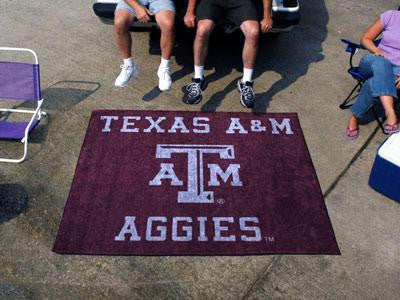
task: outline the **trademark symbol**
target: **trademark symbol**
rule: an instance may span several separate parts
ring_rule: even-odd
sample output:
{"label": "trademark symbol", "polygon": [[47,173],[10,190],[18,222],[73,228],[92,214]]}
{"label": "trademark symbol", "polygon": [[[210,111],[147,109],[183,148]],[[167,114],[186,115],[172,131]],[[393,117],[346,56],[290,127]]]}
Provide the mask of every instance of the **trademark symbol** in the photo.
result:
{"label": "trademark symbol", "polygon": [[265,239],[266,242],[269,243],[275,242],[275,241],[274,237],[268,236],[266,236]]}
{"label": "trademark symbol", "polygon": [[219,198],[219,200],[218,198],[216,202],[219,204],[224,204],[225,203],[225,199],[221,198]]}

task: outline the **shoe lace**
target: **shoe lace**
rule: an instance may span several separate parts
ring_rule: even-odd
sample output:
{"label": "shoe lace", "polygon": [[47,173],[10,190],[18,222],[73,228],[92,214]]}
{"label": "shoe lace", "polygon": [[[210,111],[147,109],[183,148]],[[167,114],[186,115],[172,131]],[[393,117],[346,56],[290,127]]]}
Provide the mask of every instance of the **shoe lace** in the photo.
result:
{"label": "shoe lace", "polygon": [[161,73],[162,78],[165,80],[166,78],[167,76],[167,78],[171,76],[170,75],[171,73],[169,68],[162,68],[160,73]]}
{"label": "shoe lace", "polygon": [[121,64],[120,67],[121,69],[126,70],[131,67],[131,66],[123,64]]}
{"label": "shoe lace", "polygon": [[245,86],[242,90],[242,94],[245,100],[253,100],[254,98],[254,91],[252,87],[250,86]]}
{"label": "shoe lace", "polygon": [[128,76],[128,72],[127,72],[131,67],[133,70],[133,66],[125,65],[126,64],[121,64],[120,67],[122,70],[123,72],[124,70],[123,74],[121,71],[121,75],[122,73],[124,77],[127,78]]}
{"label": "shoe lace", "polygon": [[192,97],[193,96],[200,95],[202,92],[200,87],[200,83],[194,82],[193,82],[187,86],[186,89]]}

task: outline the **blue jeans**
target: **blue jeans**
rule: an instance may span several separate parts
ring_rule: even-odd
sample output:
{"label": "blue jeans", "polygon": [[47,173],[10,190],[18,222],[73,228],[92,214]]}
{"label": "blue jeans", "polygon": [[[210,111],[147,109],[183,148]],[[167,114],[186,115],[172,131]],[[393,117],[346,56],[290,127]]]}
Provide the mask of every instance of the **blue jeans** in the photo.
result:
{"label": "blue jeans", "polygon": [[360,118],[374,105],[374,100],[378,99],[381,96],[392,96],[396,98],[398,97],[397,91],[395,83],[396,78],[396,74],[400,74],[400,66],[393,64],[385,58],[368,53],[369,54],[364,55],[359,64],[359,71],[365,78],[369,78],[365,82],[356,101],[350,109],[352,113],[355,117]]}

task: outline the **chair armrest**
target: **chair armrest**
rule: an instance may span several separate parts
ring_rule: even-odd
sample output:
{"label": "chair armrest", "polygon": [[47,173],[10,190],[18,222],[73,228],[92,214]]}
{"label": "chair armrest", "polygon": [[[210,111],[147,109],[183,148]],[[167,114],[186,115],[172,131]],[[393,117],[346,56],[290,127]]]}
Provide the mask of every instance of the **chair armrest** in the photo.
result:
{"label": "chair armrest", "polygon": [[[355,42],[350,41],[346,39],[341,39],[342,42],[346,44],[347,44],[346,52],[350,52],[350,54],[353,50],[360,49],[365,49],[365,47],[363,45],[354,43]],[[376,39],[374,42],[375,46],[379,46],[381,39]]]}
{"label": "chair armrest", "polygon": [[[351,68],[354,68],[353,63],[353,58],[356,53],[361,49],[365,49],[365,47],[363,45],[355,43],[346,39],[341,39],[341,41],[347,45],[345,51],[350,53],[350,58],[349,63]],[[374,43],[377,47],[380,44],[381,40],[382,39],[378,39],[374,41]]]}
{"label": "chair armrest", "polygon": [[358,49],[364,49],[364,48],[361,44],[357,44],[346,39],[342,39],[340,40],[344,43],[348,45],[347,46],[345,50],[346,52],[350,52],[350,53],[354,52]]}

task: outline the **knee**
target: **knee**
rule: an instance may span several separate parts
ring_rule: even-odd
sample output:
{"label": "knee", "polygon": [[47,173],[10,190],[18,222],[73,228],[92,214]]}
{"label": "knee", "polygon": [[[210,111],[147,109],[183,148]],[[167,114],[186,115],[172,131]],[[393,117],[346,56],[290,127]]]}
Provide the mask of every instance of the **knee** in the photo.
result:
{"label": "knee", "polygon": [[209,36],[211,32],[212,28],[212,26],[210,26],[201,22],[199,22],[197,28],[196,37],[200,38],[201,39],[207,39]]}
{"label": "knee", "polygon": [[114,30],[117,35],[121,35],[127,32],[129,28],[129,25],[126,19],[122,18],[115,18],[114,23]]}
{"label": "knee", "polygon": [[160,22],[159,24],[161,31],[167,32],[171,32],[174,31],[175,22],[174,18],[166,18],[161,21]]}
{"label": "knee", "polygon": [[258,24],[256,25],[257,24],[252,25],[254,24],[251,25],[246,27],[245,31],[245,35],[246,39],[255,40],[257,40],[259,38],[260,30]]}
{"label": "knee", "polygon": [[379,56],[378,58],[377,56],[372,65],[372,67],[374,70],[379,69],[387,69],[391,71],[392,70],[392,66],[391,64],[386,58]]}

